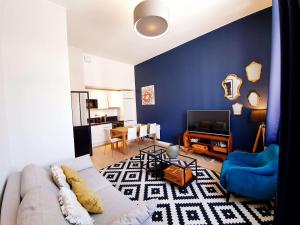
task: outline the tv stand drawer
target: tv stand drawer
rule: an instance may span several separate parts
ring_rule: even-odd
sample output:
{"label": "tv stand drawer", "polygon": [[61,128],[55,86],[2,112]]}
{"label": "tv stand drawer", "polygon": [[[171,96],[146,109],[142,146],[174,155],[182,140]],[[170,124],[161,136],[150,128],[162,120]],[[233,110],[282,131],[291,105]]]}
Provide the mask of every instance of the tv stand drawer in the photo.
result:
{"label": "tv stand drawer", "polygon": [[212,150],[219,152],[226,153],[227,153],[228,149],[226,148],[221,147],[217,146],[213,146]]}
{"label": "tv stand drawer", "polygon": [[206,145],[196,144],[192,144],[192,147],[196,150],[204,151],[208,151],[208,146]]}

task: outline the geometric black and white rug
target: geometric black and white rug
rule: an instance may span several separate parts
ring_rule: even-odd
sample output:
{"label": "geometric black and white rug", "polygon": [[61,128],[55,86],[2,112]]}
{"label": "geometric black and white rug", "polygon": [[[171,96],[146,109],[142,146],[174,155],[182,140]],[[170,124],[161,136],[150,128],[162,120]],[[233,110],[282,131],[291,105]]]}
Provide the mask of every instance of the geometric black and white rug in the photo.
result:
{"label": "geometric black and white rug", "polygon": [[[133,201],[140,202],[146,201],[154,198],[158,199],[158,204],[157,209],[153,215],[152,220],[154,225],[208,225],[213,224],[217,225],[226,224],[236,224],[240,225],[253,224],[272,224],[274,212],[272,204],[259,202],[247,199],[242,197],[231,195],[229,203],[226,202],[225,191],[221,186],[219,182],[219,175],[213,171],[198,166],[198,180],[193,181],[185,190],[180,190],[175,186],[159,178],[153,176],[144,170],[140,171],[140,157],[139,155],[115,164],[98,171],[111,182],[116,188]],[[145,162],[146,158],[144,154],[141,159]],[[191,169],[195,172],[195,167]]]}

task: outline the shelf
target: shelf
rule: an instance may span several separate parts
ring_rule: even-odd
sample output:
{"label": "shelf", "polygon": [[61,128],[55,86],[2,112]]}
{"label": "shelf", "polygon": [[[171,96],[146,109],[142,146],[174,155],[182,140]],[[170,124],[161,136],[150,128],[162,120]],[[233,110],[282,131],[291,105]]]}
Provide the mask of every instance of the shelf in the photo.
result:
{"label": "shelf", "polygon": [[212,146],[212,150],[220,152],[227,153],[227,149],[229,148],[226,147]]}
{"label": "shelf", "polygon": [[208,146],[212,146],[214,145],[200,142],[190,142],[191,145],[195,144]]}
{"label": "shelf", "polygon": [[[204,154],[217,158],[224,160],[227,158],[227,154],[232,151],[232,136],[213,135],[209,134],[191,133],[187,131],[186,131],[184,135],[184,146],[186,150],[195,152],[196,153],[200,154]],[[215,143],[222,142],[227,146],[225,147],[220,147]],[[190,140],[194,138],[199,140],[196,142],[191,142]],[[194,145],[200,145],[198,146],[192,146]]]}

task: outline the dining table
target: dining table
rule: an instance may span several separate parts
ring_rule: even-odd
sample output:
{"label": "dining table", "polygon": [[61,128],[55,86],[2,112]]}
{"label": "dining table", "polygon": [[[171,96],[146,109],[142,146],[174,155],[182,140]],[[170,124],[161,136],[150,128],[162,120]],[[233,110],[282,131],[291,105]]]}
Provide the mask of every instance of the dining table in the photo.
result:
{"label": "dining table", "polygon": [[[128,128],[132,127],[136,127],[137,129],[137,138],[139,138],[139,134],[140,126],[129,126],[127,127],[118,127],[111,129],[111,136],[114,138],[120,138],[122,140],[123,148],[123,152],[124,154],[128,154],[128,147],[127,142]],[[157,138],[157,136],[155,132],[153,135],[153,140],[154,144],[156,144]],[[145,124],[141,124],[141,126],[146,125],[148,126],[148,131],[149,129],[149,125]]]}

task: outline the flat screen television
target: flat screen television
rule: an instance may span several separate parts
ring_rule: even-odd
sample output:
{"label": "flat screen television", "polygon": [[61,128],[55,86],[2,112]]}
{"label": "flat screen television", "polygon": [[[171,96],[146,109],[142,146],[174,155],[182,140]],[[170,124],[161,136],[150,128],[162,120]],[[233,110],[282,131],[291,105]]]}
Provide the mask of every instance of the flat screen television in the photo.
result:
{"label": "flat screen television", "polygon": [[229,136],[230,134],[230,110],[190,110],[188,111],[187,112],[187,128],[189,132],[203,133],[220,135]]}

